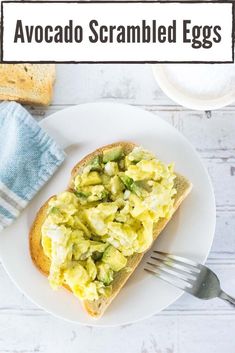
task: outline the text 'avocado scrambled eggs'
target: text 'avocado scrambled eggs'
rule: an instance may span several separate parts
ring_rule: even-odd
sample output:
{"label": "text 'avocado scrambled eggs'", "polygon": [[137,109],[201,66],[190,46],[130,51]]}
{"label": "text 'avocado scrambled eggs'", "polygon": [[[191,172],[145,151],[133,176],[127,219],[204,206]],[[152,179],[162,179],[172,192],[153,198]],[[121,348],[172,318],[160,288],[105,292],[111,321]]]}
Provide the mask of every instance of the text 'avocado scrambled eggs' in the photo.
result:
{"label": "text 'avocado scrambled eggs'", "polygon": [[83,300],[96,300],[102,295],[109,296],[112,289],[112,282],[117,272],[124,268],[128,271],[127,258],[135,253],[141,253],[147,250],[153,241],[153,225],[162,218],[169,218],[172,214],[175,194],[173,164],[165,165],[148,151],[136,146],[129,154],[125,155],[121,146],[111,148],[96,156],[91,161],[74,180],[74,190],[62,192],[50,200],[46,218],[42,228],[42,245],[44,252],[51,260],[51,265],[49,279],[51,286],[55,289],[64,284],[68,285],[76,296]]}

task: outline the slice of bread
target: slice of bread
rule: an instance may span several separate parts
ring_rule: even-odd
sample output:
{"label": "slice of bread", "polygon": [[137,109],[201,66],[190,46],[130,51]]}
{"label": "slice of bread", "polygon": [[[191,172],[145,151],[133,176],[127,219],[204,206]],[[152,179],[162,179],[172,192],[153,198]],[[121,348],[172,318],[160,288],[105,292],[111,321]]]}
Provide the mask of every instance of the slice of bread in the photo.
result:
{"label": "slice of bread", "polygon": [[[92,316],[96,318],[101,317],[106,309],[121,289],[140,262],[144,255],[143,253],[131,255],[128,259],[127,266],[132,270],[127,272],[125,268],[117,273],[112,284],[112,291],[111,296],[107,298],[102,295],[98,300],[92,301],[87,300],[83,301],[83,305],[86,311]],[[30,235],[30,249],[32,260],[40,271],[47,276],[48,276],[50,268],[50,260],[44,253],[41,244],[41,228],[47,214],[48,200],[40,209],[31,228]],[[108,145],[98,149],[84,158],[73,168],[68,190],[73,190],[73,181],[76,175],[81,172],[93,157],[112,147],[119,146],[123,146],[124,152],[129,153],[136,145],[129,142],[119,142],[114,144]],[[192,185],[186,178],[176,173],[175,184],[175,188],[177,192],[175,197],[174,208],[174,213],[179,206],[189,193],[191,191]],[[153,238],[156,239],[168,222],[168,219],[163,219],[155,224]],[[66,286],[67,289],[70,289]]]}
{"label": "slice of bread", "polygon": [[11,100],[17,101],[23,103],[41,105],[47,105],[52,101],[53,86],[55,79],[55,64],[0,64],[0,100]]}

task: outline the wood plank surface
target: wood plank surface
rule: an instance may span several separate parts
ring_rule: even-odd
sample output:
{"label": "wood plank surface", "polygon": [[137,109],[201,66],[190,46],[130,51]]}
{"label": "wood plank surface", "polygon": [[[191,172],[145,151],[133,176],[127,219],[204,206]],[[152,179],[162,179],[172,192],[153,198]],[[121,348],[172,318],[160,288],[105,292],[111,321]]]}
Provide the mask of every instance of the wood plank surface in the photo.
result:
{"label": "wood plank surface", "polygon": [[[168,98],[160,89],[154,79],[149,65],[57,65],[57,78],[53,103],[49,108],[26,107],[38,121],[57,111],[72,105],[95,101],[112,101],[136,105],[151,112],[167,121],[178,129],[190,140],[201,156],[210,174],[215,192],[217,209],[217,221],[215,239],[207,263],[218,275],[225,290],[235,296],[235,105],[211,112],[197,112],[179,106]],[[138,323],[115,328],[99,329],[79,326],[54,318],[31,303],[12,283],[5,272],[0,264],[0,353],[29,353],[33,352],[54,353],[74,352],[85,353],[196,353],[235,353],[235,309],[219,300],[207,301],[203,302],[186,295],[158,315]]]}

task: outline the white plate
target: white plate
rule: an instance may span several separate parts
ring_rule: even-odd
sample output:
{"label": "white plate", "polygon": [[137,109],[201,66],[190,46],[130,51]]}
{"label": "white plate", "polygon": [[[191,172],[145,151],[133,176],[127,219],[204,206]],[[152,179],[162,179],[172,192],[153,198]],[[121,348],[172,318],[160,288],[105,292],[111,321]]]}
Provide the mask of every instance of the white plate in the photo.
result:
{"label": "white plate", "polygon": [[[208,68],[208,73],[209,77],[214,73],[214,85],[220,86],[221,90],[216,93],[210,92],[211,83],[207,82],[211,80],[206,75],[207,70],[205,70],[207,64],[175,64],[175,68],[179,67],[182,72],[183,65],[187,68],[187,76],[182,75],[181,80],[187,80],[187,84],[188,88],[182,87],[172,79],[168,68],[173,66],[168,64],[164,65],[158,65],[152,65],[153,73],[158,84],[164,93],[170,98],[177,103],[190,109],[201,110],[212,110],[221,108],[227,106],[235,101],[234,74],[234,65],[231,64],[217,64],[217,74],[215,68],[216,63]],[[206,76],[202,82],[202,86],[199,92],[197,92],[198,81],[202,75]],[[198,72],[198,77],[191,77],[189,68]],[[224,69],[226,65],[226,73],[222,69],[222,65]],[[203,66],[202,70],[199,69]]]}
{"label": "white plate", "polygon": [[213,238],[215,225],[215,205],[213,192],[208,175],[197,154],[191,145],[176,129],[153,114],[130,106],[111,103],[91,103],[77,106],[55,113],[41,123],[42,127],[48,131],[57,141],[72,146],[67,149],[68,156],[64,164],[45,187],[41,190],[16,222],[0,235],[0,255],[5,268],[17,286],[35,303],[49,312],[61,318],[82,324],[101,326],[113,326],[133,322],[150,316],[164,309],[178,298],[183,292],[146,273],[143,269],[143,261],[109,308],[101,320],[93,320],[84,312],[78,300],[66,290],[52,291],[47,280],[33,265],[30,257],[28,245],[28,235],[30,227],[37,211],[44,202],[53,194],[65,189],[70,176],[70,172],[74,164],[90,152],[103,145],[120,140],[131,140],[144,146],[157,154],[165,162],[175,161],[177,171],[189,178],[194,185],[192,192],[158,240],[154,247],[170,252],[183,255],[203,262],[206,258],[210,249]]}

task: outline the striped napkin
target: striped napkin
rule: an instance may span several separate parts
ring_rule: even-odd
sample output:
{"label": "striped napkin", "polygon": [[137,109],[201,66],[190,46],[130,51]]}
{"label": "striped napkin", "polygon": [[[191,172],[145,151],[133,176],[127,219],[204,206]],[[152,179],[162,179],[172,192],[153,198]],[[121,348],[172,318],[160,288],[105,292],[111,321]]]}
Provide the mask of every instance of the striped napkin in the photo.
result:
{"label": "striped napkin", "polygon": [[26,110],[20,104],[13,102],[4,102],[0,104],[0,231],[11,224],[17,218],[28,203],[40,189],[49,179],[61,164],[65,158],[65,154],[63,151],[52,138],[48,136]]}

